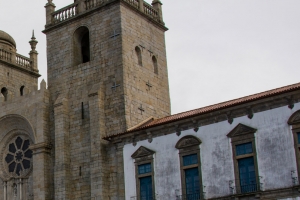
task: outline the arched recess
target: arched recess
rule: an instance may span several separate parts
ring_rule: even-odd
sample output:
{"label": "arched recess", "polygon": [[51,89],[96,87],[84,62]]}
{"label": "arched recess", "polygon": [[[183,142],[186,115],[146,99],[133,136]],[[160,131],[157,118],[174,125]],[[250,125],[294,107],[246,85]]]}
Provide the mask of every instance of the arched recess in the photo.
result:
{"label": "arched recess", "polygon": [[74,32],[73,39],[73,62],[75,66],[81,64],[81,63],[85,63],[90,61],[90,44],[89,29],[85,26],[81,26]]}
{"label": "arched recess", "polygon": [[32,171],[32,157],[33,155],[31,150],[29,149],[30,145],[35,144],[35,135],[32,126],[26,118],[20,115],[12,114],[0,118],[0,139],[0,171],[3,173],[0,173],[0,177],[2,180],[7,182],[16,178],[21,179],[27,179],[31,177]]}
{"label": "arched recess", "polygon": [[138,65],[142,66],[143,65],[142,62],[142,54],[141,49],[137,46],[136,45],[135,50],[136,54],[138,63]]}
{"label": "arched recess", "polygon": [[36,139],[35,136],[34,130],[32,126],[28,120],[24,117],[20,115],[14,114],[10,114],[12,115],[7,115],[1,118],[0,119],[0,138],[4,138],[6,134],[14,130],[23,130],[29,133],[30,138],[35,142]]}
{"label": "arched recess", "polygon": [[155,56],[154,57],[153,55],[152,60],[154,71],[155,74],[158,74],[158,65],[157,60]]}

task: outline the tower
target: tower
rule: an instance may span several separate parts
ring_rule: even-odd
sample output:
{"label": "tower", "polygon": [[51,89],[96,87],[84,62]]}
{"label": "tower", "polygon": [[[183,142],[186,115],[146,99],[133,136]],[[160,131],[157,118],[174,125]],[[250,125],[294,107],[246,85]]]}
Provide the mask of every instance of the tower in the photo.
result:
{"label": "tower", "polygon": [[[170,115],[170,105],[164,32],[168,29],[163,24],[161,4],[160,0],[154,0],[151,5],[141,0],[75,0],[73,4],[56,11],[52,0],[48,0],[46,7],[46,24],[44,32],[47,36],[48,86],[51,104],[50,131],[53,139],[55,160],[53,168],[55,199],[98,198],[105,199],[118,197],[122,199],[122,177],[113,175],[118,172],[114,163],[114,150],[105,143],[102,138],[109,135],[124,131],[153,119]],[[116,176],[119,180],[113,180]]]}

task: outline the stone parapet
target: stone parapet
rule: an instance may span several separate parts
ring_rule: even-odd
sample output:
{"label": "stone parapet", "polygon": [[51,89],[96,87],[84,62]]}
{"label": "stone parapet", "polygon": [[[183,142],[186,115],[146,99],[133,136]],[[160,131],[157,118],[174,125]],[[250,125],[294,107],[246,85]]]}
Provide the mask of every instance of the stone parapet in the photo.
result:
{"label": "stone parapet", "polygon": [[158,0],[154,0],[151,5],[146,2],[142,0],[80,0],[73,3],[67,6],[56,11],[54,10],[55,6],[52,1],[45,6],[46,10],[46,15],[47,19],[44,33],[45,32],[55,26],[69,20],[76,18],[80,16],[85,16],[85,14],[93,11],[110,4],[114,2],[123,2],[142,14],[146,17],[159,24],[164,26],[162,15],[162,11],[161,7],[162,3]]}

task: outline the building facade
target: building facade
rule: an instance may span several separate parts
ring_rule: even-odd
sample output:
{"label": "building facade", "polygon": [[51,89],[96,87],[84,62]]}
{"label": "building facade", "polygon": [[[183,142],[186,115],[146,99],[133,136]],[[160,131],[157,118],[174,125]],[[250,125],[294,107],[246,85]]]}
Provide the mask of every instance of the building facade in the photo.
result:
{"label": "building facade", "polygon": [[[157,119],[153,119],[132,130],[106,137],[105,139],[119,146],[123,146],[125,191],[126,199],[184,199],[189,200],[202,199],[300,199],[298,179],[299,175],[299,145],[300,137],[299,126],[300,106],[299,102],[300,92],[300,83],[281,88],[190,111]],[[293,97],[292,101],[287,101],[288,97]]]}
{"label": "building facade", "polygon": [[293,85],[211,106],[175,115],[170,115],[170,102],[164,32],[168,30],[165,26],[162,15],[162,3],[158,0],[154,0],[151,5],[141,0],[75,0],[72,4],[56,11],[53,1],[49,0],[46,6],[46,23],[44,32],[47,37],[47,55],[48,87],[43,79],[38,90],[37,40],[33,35],[30,41],[31,50],[29,58],[17,53],[15,40],[7,33],[0,31],[0,139],[1,156],[0,171],[0,199],[9,200],[48,200],[52,199],[121,200],[182,199],[192,200],[207,199],[251,199],[255,198],[276,199],[297,198],[299,193],[298,175],[299,171],[300,111],[300,84]]}

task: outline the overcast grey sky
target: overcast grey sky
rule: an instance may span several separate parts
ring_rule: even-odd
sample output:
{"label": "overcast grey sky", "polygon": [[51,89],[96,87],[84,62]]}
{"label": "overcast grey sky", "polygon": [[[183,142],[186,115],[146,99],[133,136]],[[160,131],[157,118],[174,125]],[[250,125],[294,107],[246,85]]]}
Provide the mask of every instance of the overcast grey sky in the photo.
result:
{"label": "overcast grey sky", "polygon": [[[299,82],[300,52],[300,0],[168,0],[162,0],[164,20],[168,29],[166,36],[170,90],[172,109],[172,114],[209,105]],[[18,53],[28,56],[30,49],[28,42],[31,37],[32,28],[36,33],[36,37],[39,42],[37,49],[39,53],[39,69],[43,79],[47,79],[46,46],[45,36],[42,32],[45,22],[45,13],[44,6],[47,0],[0,0],[0,29],[10,34],[16,40]],[[73,0],[53,0],[58,9],[71,4]]]}

